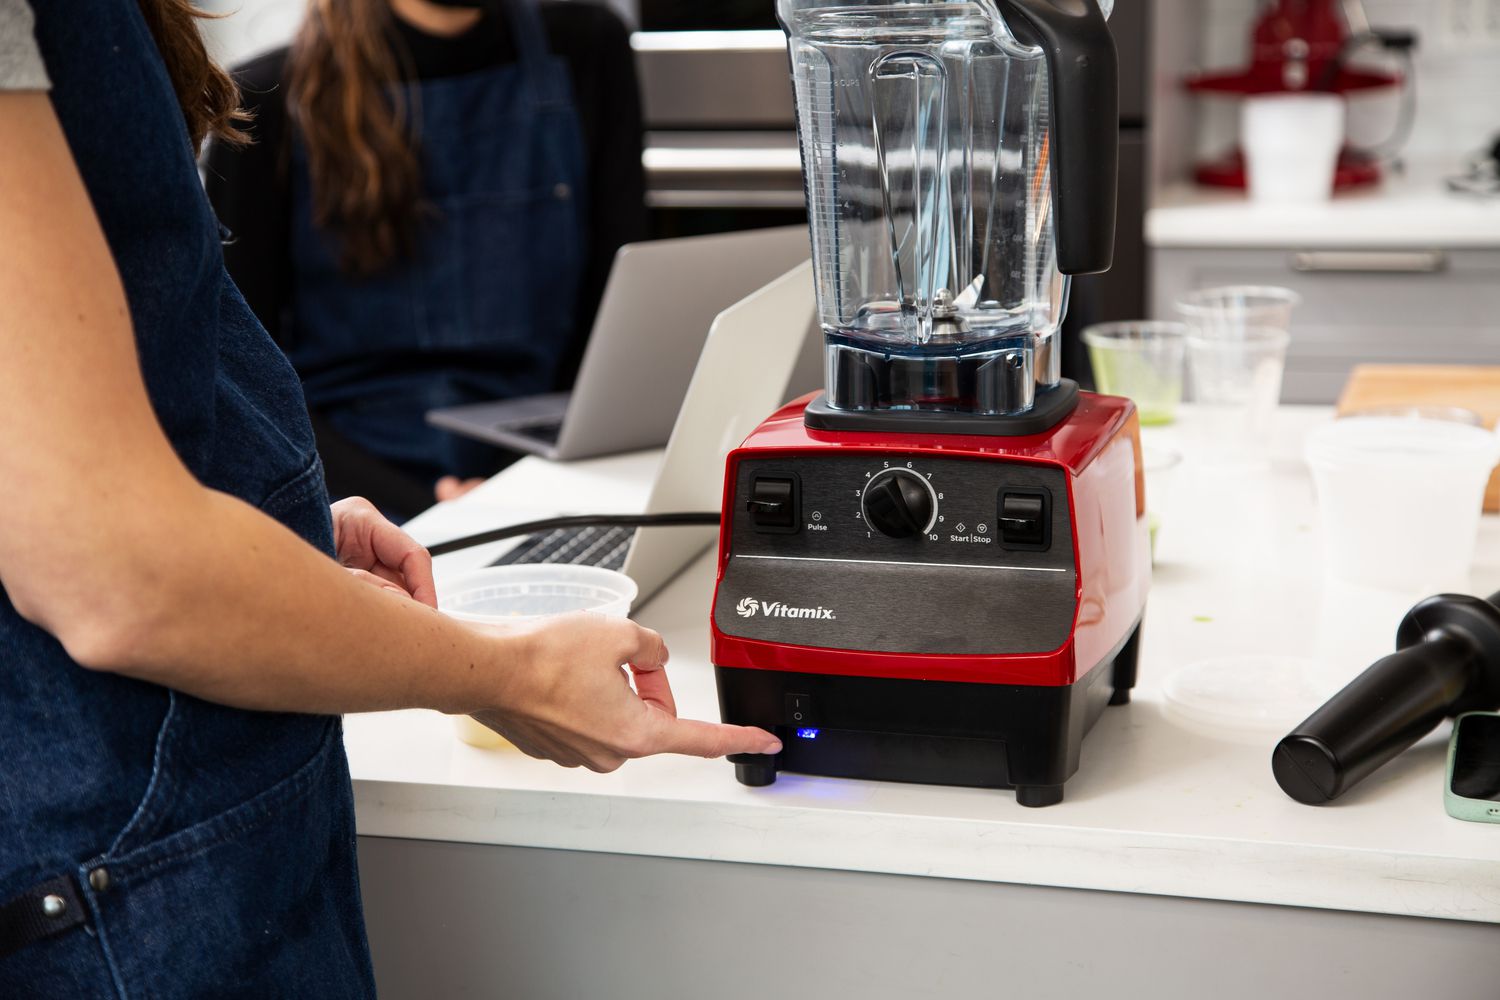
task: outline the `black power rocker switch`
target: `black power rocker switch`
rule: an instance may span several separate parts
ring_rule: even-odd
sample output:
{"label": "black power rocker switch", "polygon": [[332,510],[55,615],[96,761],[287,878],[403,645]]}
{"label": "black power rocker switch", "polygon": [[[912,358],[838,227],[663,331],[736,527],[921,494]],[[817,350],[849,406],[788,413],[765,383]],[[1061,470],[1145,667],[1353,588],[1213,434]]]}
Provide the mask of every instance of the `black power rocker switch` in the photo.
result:
{"label": "black power rocker switch", "polygon": [[753,481],[746,507],[756,528],[760,530],[785,532],[796,530],[798,514],[798,492],[796,479],[784,477],[758,477]]}
{"label": "black power rocker switch", "polygon": [[1000,501],[999,522],[1002,546],[1007,549],[1027,551],[1043,551],[1050,547],[1050,494],[1040,489],[1018,489],[1003,491]]}

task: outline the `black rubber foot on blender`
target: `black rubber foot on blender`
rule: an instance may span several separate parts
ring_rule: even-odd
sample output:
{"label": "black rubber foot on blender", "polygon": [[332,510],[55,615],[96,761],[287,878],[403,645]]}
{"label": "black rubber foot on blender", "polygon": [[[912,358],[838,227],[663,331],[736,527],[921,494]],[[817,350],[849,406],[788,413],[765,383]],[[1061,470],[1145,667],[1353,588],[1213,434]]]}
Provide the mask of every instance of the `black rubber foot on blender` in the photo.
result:
{"label": "black rubber foot on blender", "polygon": [[1130,703],[1132,689],[1137,679],[1140,640],[1142,624],[1138,623],[1125,644],[1115,658],[1112,675],[1113,692],[1108,703],[1111,707]]}
{"label": "black rubber foot on blender", "polygon": [[777,771],[775,763],[735,763],[735,778],[743,785],[751,787],[763,787],[771,785],[776,781]]}
{"label": "black rubber foot on blender", "polygon": [[1039,808],[1058,804],[1063,801],[1063,785],[1046,785],[1044,786],[1021,786],[1016,788],[1016,800],[1019,805],[1030,808]]}

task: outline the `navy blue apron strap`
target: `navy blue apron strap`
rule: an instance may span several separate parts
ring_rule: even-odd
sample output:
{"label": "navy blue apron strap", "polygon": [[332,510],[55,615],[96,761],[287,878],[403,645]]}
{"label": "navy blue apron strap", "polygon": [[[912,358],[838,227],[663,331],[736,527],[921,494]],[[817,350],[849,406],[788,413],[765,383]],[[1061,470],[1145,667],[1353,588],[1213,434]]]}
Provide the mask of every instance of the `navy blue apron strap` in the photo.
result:
{"label": "navy blue apron strap", "polygon": [[545,101],[566,100],[566,92],[562,87],[552,55],[537,0],[506,0],[504,5],[509,15],[519,65],[538,99]]}
{"label": "navy blue apron strap", "polygon": [[0,960],[36,942],[56,935],[88,922],[88,910],[72,878],[64,876],[40,884],[15,896],[0,906]]}

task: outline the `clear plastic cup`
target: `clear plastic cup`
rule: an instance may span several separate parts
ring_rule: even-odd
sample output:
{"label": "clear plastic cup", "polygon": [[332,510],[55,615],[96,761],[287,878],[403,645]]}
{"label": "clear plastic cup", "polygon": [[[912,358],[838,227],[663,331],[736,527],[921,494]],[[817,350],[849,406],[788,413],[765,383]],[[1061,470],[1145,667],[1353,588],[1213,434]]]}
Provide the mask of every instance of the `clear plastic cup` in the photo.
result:
{"label": "clear plastic cup", "polygon": [[1280,398],[1290,335],[1282,329],[1251,327],[1236,336],[1190,335],[1187,339],[1189,365],[1201,433],[1207,442],[1203,458],[1214,464],[1260,466],[1268,461],[1272,418]]}
{"label": "clear plastic cup", "polygon": [[1338,159],[1346,135],[1346,103],[1340,95],[1324,93],[1279,93],[1245,97],[1241,107],[1241,145],[1245,153],[1250,200],[1265,204],[1309,204],[1328,201],[1333,193]]}
{"label": "clear plastic cup", "polygon": [[[637,584],[624,574],[596,567],[552,564],[491,567],[443,583],[438,608],[451,617],[473,623],[510,624],[579,611],[593,612],[612,617],[627,617],[638,592]],[[456,733],[463,742],[484,749],[504,749],[513,746],[502,736],[468,716],[454,716]]]}
{"label": "clear plastic cup", "polygon": [[1187,325],[1170,322],[1130,321],[1097,325],[1086,328],[1082,336],[1088,350],[1096,384],[1100,392],[1129,397],[1137,404],[1142,425],[1161,425],[1173,422],[1182,395]]}
{"label": "clear plastic cup", "polygon": [[1500,435],[1458,422],[1406,417],[1349,417],[1321,426],[1309,437],[1304,451],[1317,489],[1327,572],[1336,579],[1365,586],[1424,593],[1466,586],[1488,481],[1500,458]]}
{"label": "clear plastic cup", "polygon": [[1204,336],[1242,336],[1248,329],[1271,329],[1290,332],[1293,311],[1302,301],[1300,294],[1289,289],[1273,286],[1238,285],[1203,289],[1181,295],[1175,303],[1178,312],[1186,323]]}

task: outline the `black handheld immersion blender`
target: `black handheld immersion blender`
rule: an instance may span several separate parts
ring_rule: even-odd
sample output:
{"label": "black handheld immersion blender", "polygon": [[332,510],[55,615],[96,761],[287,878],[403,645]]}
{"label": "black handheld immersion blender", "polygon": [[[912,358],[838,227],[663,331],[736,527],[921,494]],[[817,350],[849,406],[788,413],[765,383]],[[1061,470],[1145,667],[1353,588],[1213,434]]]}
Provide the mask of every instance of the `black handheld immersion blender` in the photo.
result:
{"label": "black handheld immersion blender", "polygon": [[1422,601],[1408,613],[1397,630],[1397,652],[1380,659],[1280,741],[1273,754],[1272,769],[1278,784],[1292,798],[1307,805],[1331,802],[1437,727],[1444,719],[1468,711],[1500,709],[1500,593],[1486,600],[1464,595],[1439,595]]}

